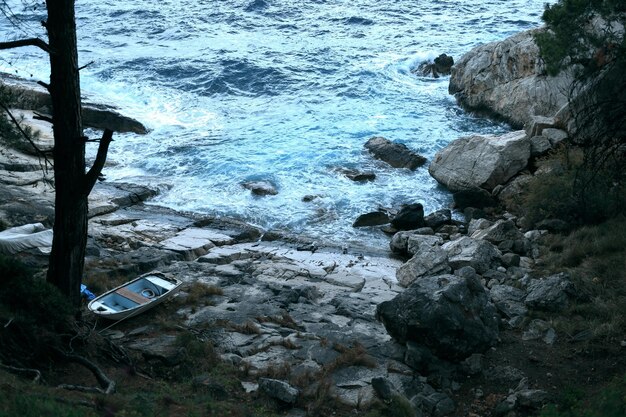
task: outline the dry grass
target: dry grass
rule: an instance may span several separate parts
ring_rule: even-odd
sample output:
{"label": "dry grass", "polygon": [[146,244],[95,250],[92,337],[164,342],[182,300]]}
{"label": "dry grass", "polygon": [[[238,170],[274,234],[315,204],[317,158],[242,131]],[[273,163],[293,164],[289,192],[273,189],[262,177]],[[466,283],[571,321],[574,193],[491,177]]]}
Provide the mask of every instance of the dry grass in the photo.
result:
{"label": "dry grass", "polygon": [[594,341],[609,340],[616,340],[626,334],[626,251],[626,218],[621,216],[596,226],[586,226],[576,230],[567,236],[551,236],[545,241],[550,251],[544,256],[545,271],[550,273],[565,270],[569,272],[576,285],[580,300],[570,306],[563,318],[555,318],[557,329],[573,337],[584,330],[592,332]]}

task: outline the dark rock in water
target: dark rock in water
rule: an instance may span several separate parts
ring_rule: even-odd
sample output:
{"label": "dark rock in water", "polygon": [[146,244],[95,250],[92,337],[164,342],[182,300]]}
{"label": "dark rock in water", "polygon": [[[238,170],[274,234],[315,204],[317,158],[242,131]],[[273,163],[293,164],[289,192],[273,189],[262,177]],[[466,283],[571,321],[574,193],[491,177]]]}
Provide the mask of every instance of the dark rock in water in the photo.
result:
{"label": "dark rock in water", "polygon": [[471,190],[464,190],[453,193],[453,197],[455,205],[458,209],[464,209],[470,207],[481,209],[487,207],[492,207],[496,205],[496,201],[489,192],[483,189],[478,188]]}
{"label": "dark rock in water", "polygon": [[444,225],[450,223],[452,219],[451,215],[451,211],[448,209],[442,209],[434,212],[424,217],[424,221],[427,226],[435,230]]}
{"label": "dark rock in water", "polygon": [[317,195],[305,195],[302,199],[303,202],[310,202],[320,197]]}
{"label": "dark rock in water", "polygon": [[424,226],[424,212],[422,204],[417,203],[404,206],[392,220],[391,225],[398,230],[413,230]]}
{"label": "dark rock in water", "polygon": [[476,274],[470,277],[466,273],[465,276],[443,275],[422,278],[416,281],[408,288],[393,299],[379,304],[376,313],[391,336],[402,343],[413,341],[427,347],[437,356],[443,359],[458,361],[462,360],[474,353],[481,353],[495,344],[498,337],[498,322],[496,310]]}
{"label": "dark rock in water", "polygon": [[372,212],[361,215],[357,218],[353,224],[353,227],[357,227],[374,226],[381,225],[389,223],[389,219],[388,215],[384,212],[380,211],[375,211],[377,212]]}
{"label": "dark rock in water", "polygon": [[381,137],[373,137],[366,142],[364,147],[374,155],[374,157],[383,161],[396,168],[406,168],[413,170],[422,165],[427,161],[425,158],[412,151],[407,147],[405,145],[392,142],[385,138]]}
{"label": "dark rock in water", "polygon": [[454,64],[454,59],[446,54],[442,54],[434,59],[434,62],[426,61],[422,62],[414,72],[425,77],[430,75],[434,78],[439,78],[440,75],[451,75],[451,69]]}
{"label": "dark rock in water", "polygon": [[147,134],[148,130],[143,124],[136,120],[120,114],[114,109],[108,106],[92,104],[90,105],[84,105],[82,111],[83,122],[87,126],[99,129],[109,129],[121,133],[130,132],[140,134]]}
{"label": "dark rock in water", "polygon": [[345,176],[349,179],[356,182],[360,182],[371,181],[375,180],[376,176],[374,172],[368,171],[364,172],[353,169],[340,168],[336,171]]}
{"label": "dark rock in water", "polygon": [[278,194],[278,192],[273,184],[268,181],[250,181],[242,184],[243,187],[249,190],[254,194],[259,196],[276,195]]}

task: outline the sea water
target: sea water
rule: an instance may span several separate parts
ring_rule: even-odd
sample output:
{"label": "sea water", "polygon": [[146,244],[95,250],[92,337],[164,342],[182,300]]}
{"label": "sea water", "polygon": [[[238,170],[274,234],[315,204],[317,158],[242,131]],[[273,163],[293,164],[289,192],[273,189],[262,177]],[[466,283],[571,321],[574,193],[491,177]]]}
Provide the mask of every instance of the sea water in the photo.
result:
{"label": "sea water", "polygon": [[[427,213],[451,205],[451,195],[429,176],[426,165],[414,171],[393,168],[367,154],[362,145],[374,135],[404,144],[429,159],[449,142],[464,135],[506,132],[510,127],[473,116],[460,109],[447,91],[449,77],[433,78],[414,74],[414,68],[444,52],[457,59],[476,45],[499,40],[520,31],[539,26],[544,0],[298,0],[159,0],[77,1],[77,23],[83,94],[93,101],[116,105],[122,113],[140,120],[151,130],[148,135],[116,134],[104,173],[108,181],[130,182],[159,187],[161,193],[152,203],[177,209],[238,218],[269,229],[280,229],[347,246],[353,244],[386,245],[386,237],[375,228],[356,229],[351,226],[357,215],[384,207],[396,208],[405,203],[422,202]],[[45,35],[39,22],[45,18],[45,10],[18,0],[8,1],[14,17],[0,16],[3,40]],[[33,48],[0,52],[0,70],[36,80],[47,80],[49,72],[47,56]],[[276,196],[256,197],[241,185],[250,180],[268,180],[279,190]],[[352,168],[376,173],[376,180],[357,184],[338,172],[338,168]],[[306,195],[316,196],[311,202],[302,201]],[[96,155],[93,146],[87,152]]]}

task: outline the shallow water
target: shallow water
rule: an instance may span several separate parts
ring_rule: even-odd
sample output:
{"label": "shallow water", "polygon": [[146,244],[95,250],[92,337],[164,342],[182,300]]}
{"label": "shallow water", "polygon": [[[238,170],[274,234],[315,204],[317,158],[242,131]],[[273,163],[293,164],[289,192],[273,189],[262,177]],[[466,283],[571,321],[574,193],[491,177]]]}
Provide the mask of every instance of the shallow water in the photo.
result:
{"label": "shallow water", "polygon": [[[396,207],[403,203],[422,202],[427,212],[448,206],[452,198],[421,167],[414,172],[390,168],[363,151],[363,143],[376,134],[405,144],[429,159],[452,139],[473,133],[507,132],[507,126],[472,117],[461,110],[447,93],[448,79],[419,77],[410,72],[421,62],[444,52],[458,58],[477,44],[496,40],[538,25],[545,0],[457,1],[306,0],[162,1],[77,2],[80,64],[92,63],[81,72],[83,92],[93,100],[116,104],[124,113],[140,120],[152,130],[148,136],[115,135],[105,173],[109,181],[126,181],[161,186],[162,192],[154,203],[178,209],[236,217],[269,228],[281,228],[342,244],[361,241],[384,245],[387,239],[377,230],[354,230],[351,225],[357,215],[383,206]],[[0,52],[0,70],[46,80],[47,61],[37,50]],[[21,1],[10,1],[21,22],[18,36],[40,34],[41,10],[23,9]],[[256,197],[240,185],[247,180],[270,180],[279,190],[278,196]],[[334,171],[337,166],[375,171],[375,182],[356,184]],[[17,30],[1,17],[0,26],[6,40]],[[303,195],[320,196],[308,204],[302,201]]]}

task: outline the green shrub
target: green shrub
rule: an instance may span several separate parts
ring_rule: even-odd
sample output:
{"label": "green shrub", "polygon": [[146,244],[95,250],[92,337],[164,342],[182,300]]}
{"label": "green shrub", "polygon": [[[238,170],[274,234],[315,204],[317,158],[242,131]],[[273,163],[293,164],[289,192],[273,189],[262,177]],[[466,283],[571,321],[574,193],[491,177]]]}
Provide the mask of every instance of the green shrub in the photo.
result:
{"label": "green shrub", "polygon": [[582,150],[571,147],[561,147],[540,163],[552,167],[548,172],[536,174],[529,183],[527,192],[522,199],[521,210],[525,220],[524,227],[531,228],[544,219],[557,219],[562,220],[572,226],[588,224],[597,224],[626,212],[626,184],[614,181],[613,168],[607,166],[605,170],[590,172],[584,162],[585,155]]}
{"label": "green shrub", "polygon": [[572,395],[571,391],[565,394],[558,405],[551,405],[545,408],[540,415],[540,417],[622,417],[626,415],[626,375],[618,378],[613,381],[596,395],[590,398],[586,399],[581,395]]}

